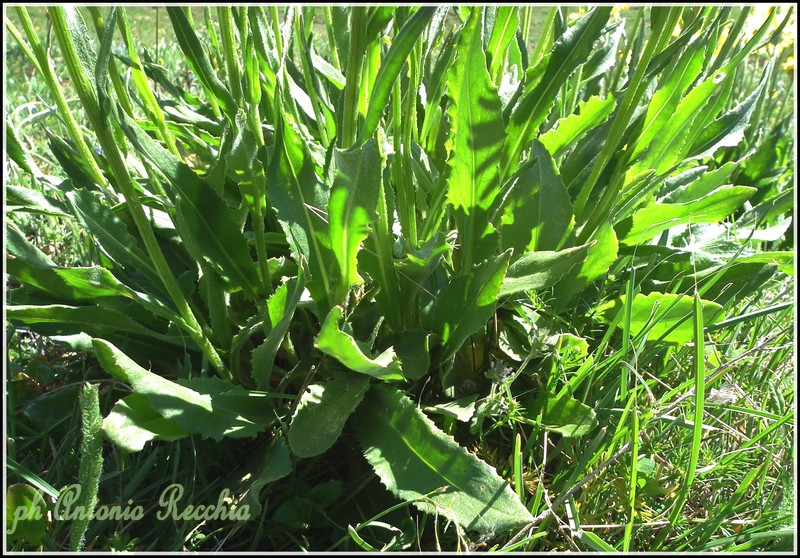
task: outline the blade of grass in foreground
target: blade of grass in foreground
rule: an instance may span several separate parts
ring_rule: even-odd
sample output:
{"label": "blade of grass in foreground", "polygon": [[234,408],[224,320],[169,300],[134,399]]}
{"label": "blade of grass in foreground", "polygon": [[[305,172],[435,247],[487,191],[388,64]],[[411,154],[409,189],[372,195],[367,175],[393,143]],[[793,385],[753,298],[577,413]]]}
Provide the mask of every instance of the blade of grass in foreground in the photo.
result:
{"label": "blade of grass in foreground", "polygon": [[695,378],[694,395],[694,402],[693,435],[688,466],[684,478],[669,516],[669,526],[660,532],[653,546],[655,548],[660,548],[666,538],[672,530],[679,517],[688,498],[689,491],[694,483],[702,438],[703,416],[705,396],[705,373],[703,308],[699,294],[695,293],[694,300],[694,314],[693,318],[694,330],[694,374]]}

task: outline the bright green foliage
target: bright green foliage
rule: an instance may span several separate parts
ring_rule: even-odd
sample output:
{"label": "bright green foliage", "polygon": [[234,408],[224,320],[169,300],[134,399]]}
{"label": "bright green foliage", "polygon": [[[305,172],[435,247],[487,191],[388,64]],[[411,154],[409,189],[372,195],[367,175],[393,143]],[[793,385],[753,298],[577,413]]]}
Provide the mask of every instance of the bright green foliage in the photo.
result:
{"label": "bright green foliage", "polygon": [[[49,7],[52,45],[20,6],[5,27],[43,86],[34,96],[55,107],[28,118],[11,103],[6,125],[10,177],[7,187],[8,326],[45,335],[74,351],[94,353],[89,371],[113,379],[102,428],[110,442],[142,459],[156,448],[179,452],[209,439],[253,458],[224,481],[260,514],[254,537],[283,549],[334,549],[423,550],[438,547],[442,533],[458,551],[475,532],[490,544],[527,527],[506,550],[565,549],[551,511],[570,520],[570,545],[607,551],[643,549],[653,530],[635,524],[664,519],[685,538],[653,544],[653,551],[714,547],[709,532],[683,519],[686,509],[662,500],[671,490],[638,487],[637,478],[659,483],[688,469],[683,461],[651,475],[638,454],[598,467],[622,448],[645,452],[644,432],[685,432],[687,423],[662,425],[687,411],[657,416],[680,393],[695,390],[690,446],[691,481],[680,485],[682,506],[694,506],[692,490],[706,488],[702,393],[711,378],[696,347],[724,347],[717,366],[740,357],[734,350],[743,325],[788,309],[785,300],[750,309],[765,292],[793,275],[793,92],[784,73],[792,49],[777,48],[790,17],[778,22],[773,11],[748,32],[750,7],[680,6],[627,9],[518,6],[268,6],[249,5],[200,10],[168,6],[168,51],[143,49],[133,9],[90,10],[96,41],[76,7]],[[66,261],[39,236],[40,223],[64,223],[81,258]],[[605,480],[563,497],[588,475],[632,466],[631,479]],[[27,150],[32,121],[45,120],[50,155]],[[580,530],[580,519],[592,515],[627,527],[601,536]],[[206,532],[191,527],[175,548],[188,548]],[[334,488],[311,486],[327,473],[336,475]],[[785,408],[770,415],[776,430],[788,421]],[[602,492],[605,508],[599,512],[585,499]],[[49,52],[59,52],[64,67],[53,72]],[[670,436],[649,439],[655,453]]]}

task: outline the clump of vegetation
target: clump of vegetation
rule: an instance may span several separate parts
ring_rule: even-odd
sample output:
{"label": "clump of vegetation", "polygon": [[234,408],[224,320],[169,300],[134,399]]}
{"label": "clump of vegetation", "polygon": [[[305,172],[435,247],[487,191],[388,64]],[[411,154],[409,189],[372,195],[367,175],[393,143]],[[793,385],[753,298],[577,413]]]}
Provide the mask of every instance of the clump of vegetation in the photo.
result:
{"label": "clump of vegetation", "polygon": [[[89,550],[773,550],[789,549],[793,539],[793,411],[794,167],[792,50],[782,43],[794,12],[771,10],[751,29],[753,9],[712,6],[574,10],[527,7],[166,7],[170,47],[155,55],[138,40],[135,10],[57,7],[16,9],[5,22],[36,85],[27,86],[45,111],[6,110],[7,202],[10,470],[16,509],[47,508],[56,514],[31,521],[9,539],[11,549],[63,550],[84,543]],[[56,511],[77,477],[105,510],[71,533]],[[79,476],[80,387],[93,383],[83,399],[84,464]],[[96,406],[103,415],[104,453],[100,454]],[[44,119],[54,123],[44,134],[33,130]],[[113,516],[126,505],[142,514]]]}

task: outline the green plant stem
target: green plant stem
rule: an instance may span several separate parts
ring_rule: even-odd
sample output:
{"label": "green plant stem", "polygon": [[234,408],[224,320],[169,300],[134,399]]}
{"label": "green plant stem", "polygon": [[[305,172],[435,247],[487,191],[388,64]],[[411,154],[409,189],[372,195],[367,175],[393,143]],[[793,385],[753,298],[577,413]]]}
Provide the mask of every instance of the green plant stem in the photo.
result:
{"label": "green plant stem", "polygon": [[238,62],[239,56],[234,35],[234,25],[233,18],[230,6],[219,6],[217,7],[222,43],[222,51],[228,77],[229,86],[234,100],[239,107],[244,106],[243,101],[243,93],[241,85],[241,73]]}
{"label": "green plant stem", "polygon": [[70,110],[56,75],[50,64],[48,55],[39,40],[25,6],[15,7],[27,37],[38,62],[37,67],[45,81],[54,99],[60,115],[63,119],[69,133],[74,142],[82,161],[86,163],[93,180],[100,186],[107,188],[109,185],[86,142],[82,133]]}
{"label": "green plant stem", "polygon": [[122,193],[156,270],[171,298],[185,322],[190,335],[209,360],[212,365],[224,379],[231,379],[213,345],[205,336],[159,246],[151,226],[137,195],[133,180],[121,155],[107,120],[107,115],[102,114],[94,87],[80,60],[76,46],[67,24],[66,13],[63,7],[57,6],[50,9],[53,27],[69,72],[81,102],[94,129],[116,181]]}
{"label": "green plant stem", "polygon": [[365,49],[365,37],[367,21],[365,7],[353,6],[351,13],[350,41],[348,55],[348,63],[344,96],[344,108],[342,126],[342,132],[340,138],[340,147],[345,148],[352,146],[355,142],[357,135],[357,126],[359,95],[359,91],[361,80],[361,72]]}
{"label": "green plant stem", "polygon": [[330,6],[323,6],[323,14],[326,28],[326,32],[331,55],[331,64],[337,69],[341,71],[341,63],[339,58],[334,35],[331,8]]}
{"label": "green plant stem", "polygon": [[103,421],[99,406],[99,388],[95,385],[85,383],[79,395],[82,426],[81,430],[82,438],[80,451],[79,474],[78,474],[80,490],[75,507],[88,512],[83,517],[80,513],[73,521],[70,532],[70,551],[77,552],[82,551],[84,544],[84,538],[90,518],[89,512],[93,511],[97,505],[99,484],[103,463],[102,446],[103,442],[102,425]]}
{"label": "green plant stem", "polygon": [[[123,82],[112,56],[109,60],[108,69],[112,84],[119,100],[122,108],[129,116],[133,117],[133,104]],[[101,42],[104,32],[104,21],[101,13],[98,7],[94,6],[88,6],[87,8],[91,14],[96,33]]]}

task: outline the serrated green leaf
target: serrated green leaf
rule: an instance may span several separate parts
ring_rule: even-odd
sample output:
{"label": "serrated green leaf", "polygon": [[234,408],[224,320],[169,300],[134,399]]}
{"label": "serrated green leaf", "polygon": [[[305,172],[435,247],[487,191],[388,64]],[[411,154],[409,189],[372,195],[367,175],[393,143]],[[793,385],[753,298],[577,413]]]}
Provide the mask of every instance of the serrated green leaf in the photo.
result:
{"label": "serrated green leaf", "polygon": [[376,220],[382,174],[383,158],[378,146],[377,141],[373,138],[363,145],[346,151],[337,149],[334,153],[336,173],[330,195],[328,207],[328,218],[331,248],[338,264],[339,271],[333,303],[340,304],[345,302],[351,286],[364,283],[358,273],[357,257],[361,244],[369,232],[369,225]]}
{"label": "serrated green leaf", "polygon": [[338,370],[331,381],[311,385],[302,395],[289,427],[288,440],[292,452],[299,457],[307,458],[322,454],[334,444],[339,437],[347,420],[362,400],[370,385],[369,376]]}
{"label": "serrated green leaf", "polygon": [[416,406],[410,399],[397,390],[376,385],[370,390],[354,416],[356,429],[365,455],[384,485],[397,497],[410,502],[427,513],[440,513],[457,522],[466,530],[489,534],[498,534],[522,527],[531,522],[533,518],[506,481],[498,476],[495,470],[457,444],[453,439],[442,432]]}
{"label": "serrated green leaf", "polygon": [[288,330],[297,305],[304,289],[304,278],[302,269],[298,268],[297,278],[291,279],[277,288],[267,303],[267,315],[263,325],[267,336],[263,343],[252,351],[252,375],[259,389],[265,389],[268,384],[276,354]]}
{"label": "serrated green leaf", "polygon": [[551,109],[562,86],[577,67],[587,61],[595,40],[599,37],[611,13],[611,8],[604,6],[593,8],[565,32],[557,41],[552,50],[540,64],[536,73],[539,77],[534,84],[530,83],[526,85],[525,93],[511,115],[507,128],[507,140],[502,154],[501,171],[501,179],[511,175],[523,150],[536,136],[539,128]]}
{"label": "serrated green leaf", "polygon": [[459,237],[460,270],[468,270],[474,264],[495,254],[497,250],[497,237],[489,219],[489,212],[499,192],[500,182],[498,167],[506,135],[503,128],[501,99],[487,69],[486,58],[482,42],[482,10],[474,9],[461,32],[456,48],[458,55],[448,74],[447,82],[448,94],[451,100],[448,111],[451,121],[450,139],[451,151],[448,161],[447,198],[455,211],[455,219]]}
{"label": "serrated green leaf", "polygon": [[603,98],[595,96],[579,103],[577,111],[573,114],[557,121],[555,126],[540,136],[539,140],[553,157],[559,157],[567,149],[580,139],[588,132],[596,128],[606,121],[616,107],[617,100],[614,95],[610,94]]}
{"label": "serrated green leaf", "polygon": [[510,265],[503,281],[499,296],[503,297],[527,291],[539,291],[554,286],[559,282],[567,280],[572,269],[587,258],[592,243],[557,251],[546,251],[530,252],[522,256]]}
{"label": "serrated green leaf", "polygon": [[[174,436],[182,433],[197,434],[219,440],[224,436],[241,437],[255,436],[274,421],[274,415],[265,401],[267,394],[249,391],[217,378],[196,378],[179,382],[173,382],[144,369],[110,343],[101,339],[93,339],[95,354],[105,370],[117,378],[131,385],[136,396],[135,404],[119,410],[117,415],[114,410],[104,421],[104,429],[111,439],[140,450],[145,440],[143,433],[152,431],[153,412],[170,422],[169,430]],[[167,431],[166,423],[158,422],[158,434]],[[147,423],[139,425],[136,420],[143,417],[149,418]],[[133,425],[135,435],[131,436],[127,429],[129,425]]]}
{"label": "serrated green leaf", "polygon": [[655,237],[663,231],[676,226],[691,223],[715,223],[721,221],[738,209],[756,192],[755,188],[740,186],[722,186],[703,197],[686,203],[678,204],[658,203],[638,210],[630,217],[617,224],[615,228],[620,244],[625,245],[641,244]]}
{"label": "serrated green leaf", "polygon": [[334,265],[335,257],[329,247],[329,227],[324,212],[329,202],[328,191],[317,177],[309,149],[290,121],[287,113],[283,113],[276,126],[275,148],[267,171],[268,185],[268,195],[288,242],[296,262],[302,261],[308,266],[306,284],[317,307],[319,317],[326,316],[332,306],[331,296],[334,286],[330,277],[330,265]]}
{"label": "serrated green leaf", "polygon": [[350,370],[384,380],[404,380],[400,363],[394,351],[391,347],[374,358],[367,356],[353,337],[339,329],[339,324],[343,316],[342,309],[337,306],[332,309],[326,318],[315,341],[315,347],[324,353],[335,358]]}

